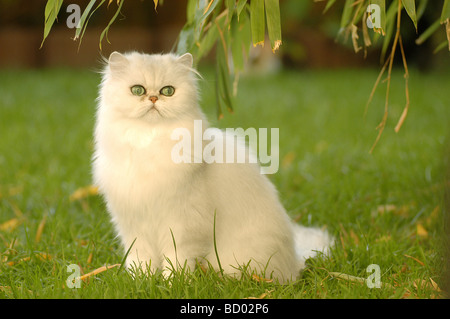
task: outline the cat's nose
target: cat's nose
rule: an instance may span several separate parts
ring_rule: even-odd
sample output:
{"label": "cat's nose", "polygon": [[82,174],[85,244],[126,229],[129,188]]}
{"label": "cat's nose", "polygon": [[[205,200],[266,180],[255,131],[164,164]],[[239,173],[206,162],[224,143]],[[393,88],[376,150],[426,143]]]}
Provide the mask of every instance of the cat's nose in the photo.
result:
{"label": "cat's nose", "polygon": [[153,102],[151,103],[155,103],[158,99],[158,97],[156,96],[150,96],[149,99]]}

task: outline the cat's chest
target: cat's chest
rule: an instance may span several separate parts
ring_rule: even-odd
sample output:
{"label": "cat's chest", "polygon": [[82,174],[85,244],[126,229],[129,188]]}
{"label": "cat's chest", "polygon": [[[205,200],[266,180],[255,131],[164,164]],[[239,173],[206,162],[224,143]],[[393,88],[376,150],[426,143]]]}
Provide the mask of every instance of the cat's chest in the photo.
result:
{"label": "cat's chest", "polygon": [[194,164],[178,163],[172,159],[172,150],[177,141],[171,139],[171,129],[158,130],[147,126],[123,126],[109,126],[107,131],[104,127],[100,127],[98,136],[96,165],[97,179],[105,193],[112,193],[120,197],[133,198],[159,194],[164,197],[172,191],[177,192],[178,188],[187,183],[194,172],[202,164]]}
{"label": "cat's chest", "polygon": [[173,142],[167,132],[147,127],[132,126],[130,127],[120,127],[115,127],[114,133],[110,135],[104,136],[102,145],[100,146],[104,152],[107,161],[114,165],[117,170],[127,174],[135,172],[142,174],[145,173],[152,173],[172,164],[171,157],[171,150],[173,146]]}
{"label": "cat's chest", "polygon": [[[162,160],[162,155],[156,151],[130,149],[116,157],[105,166],[104,175],[104,182],[103,188],[105,195],[113,201],[124,205],[133,210],[138,210],[142,203],[147,203],[150,207],[160,206],[167,202],[178,192],[178,188],[185,184],[185,175],[170,161]],[[137,205],[139,207],[131,208]]]}

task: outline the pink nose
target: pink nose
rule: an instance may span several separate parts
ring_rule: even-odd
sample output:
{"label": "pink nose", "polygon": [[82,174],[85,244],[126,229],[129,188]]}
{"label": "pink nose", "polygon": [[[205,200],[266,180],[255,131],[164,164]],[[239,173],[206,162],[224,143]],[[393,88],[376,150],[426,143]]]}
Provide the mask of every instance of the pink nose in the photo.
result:
{"label": "pink nose", "polygon": [[158,97],[156,96],[150,96],[149,99],[153,102],[151,103],[155,103],[158,99]]}

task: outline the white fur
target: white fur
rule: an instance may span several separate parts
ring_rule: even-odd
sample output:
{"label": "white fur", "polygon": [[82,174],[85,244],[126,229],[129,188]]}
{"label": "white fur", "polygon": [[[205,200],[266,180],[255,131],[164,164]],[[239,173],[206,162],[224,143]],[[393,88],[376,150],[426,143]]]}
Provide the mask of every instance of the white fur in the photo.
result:
{"label": "white fur", "polygon": [[[189,53],[179,57],[171,54],[161,55],[148,55],[135,52],[123,55],[113,52],[104,71],[100,90],[95,133],[95,152],[93,162],[93,180],[103,195],[119,236],[126,251],[133,244],[126,261],[128,268],[134,265],[149,267],[152,272],[158,269],[166,271],[169,267],[168,259],[174,265],[186,263],[192,270],[197,262],[209,262],[215,269],[219,269],[214,244],[214,218],[216,214],[215,241],[220,263],[225,273],[236,275],[240,273],[238,266],[247,265],[258,272],[265,271],[265,277],[273,276],[281,282],[296,279],[304,265],[304,259],[314,255],[313,250],[325,250],[332,241],[325,232],[314,230],[293,224],[279,201],[275,186],[261,173],[257,164],[185,163],[176,164],[170,159],[171,151],[176,142],[170,138],[173,129],[184,127],[193,132],[193,120],[202,120],[204,130],[209,126],[199,107],[195,72],[192,68],[192,57]],[[131,95],[130,87],[137,84],[144,86],[148,93],[141,97]],[[175,94],[170,97],[161,96],[158,90],[167,85],[175,86]],[[156,110],[151,108],[149,98],[153,95],[157,96]]]}

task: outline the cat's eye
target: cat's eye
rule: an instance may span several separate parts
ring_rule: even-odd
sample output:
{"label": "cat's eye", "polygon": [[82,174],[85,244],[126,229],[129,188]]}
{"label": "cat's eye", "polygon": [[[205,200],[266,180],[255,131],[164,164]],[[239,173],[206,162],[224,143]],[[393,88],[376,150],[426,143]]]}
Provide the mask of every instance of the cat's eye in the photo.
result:
{"label": "cat's eye", "polygon": [[175,92],[175,88],[172,86],[167,86],[163,87],[160,91],[160,95],[161,94],[165,96],[172,96]]}
{"label": "cat's eye", "polygon": [[146,91],[144,87],[140,85],[135,85],[130,88],[132,89],[130,89],[133,95],[140,96],[146,93]]}

